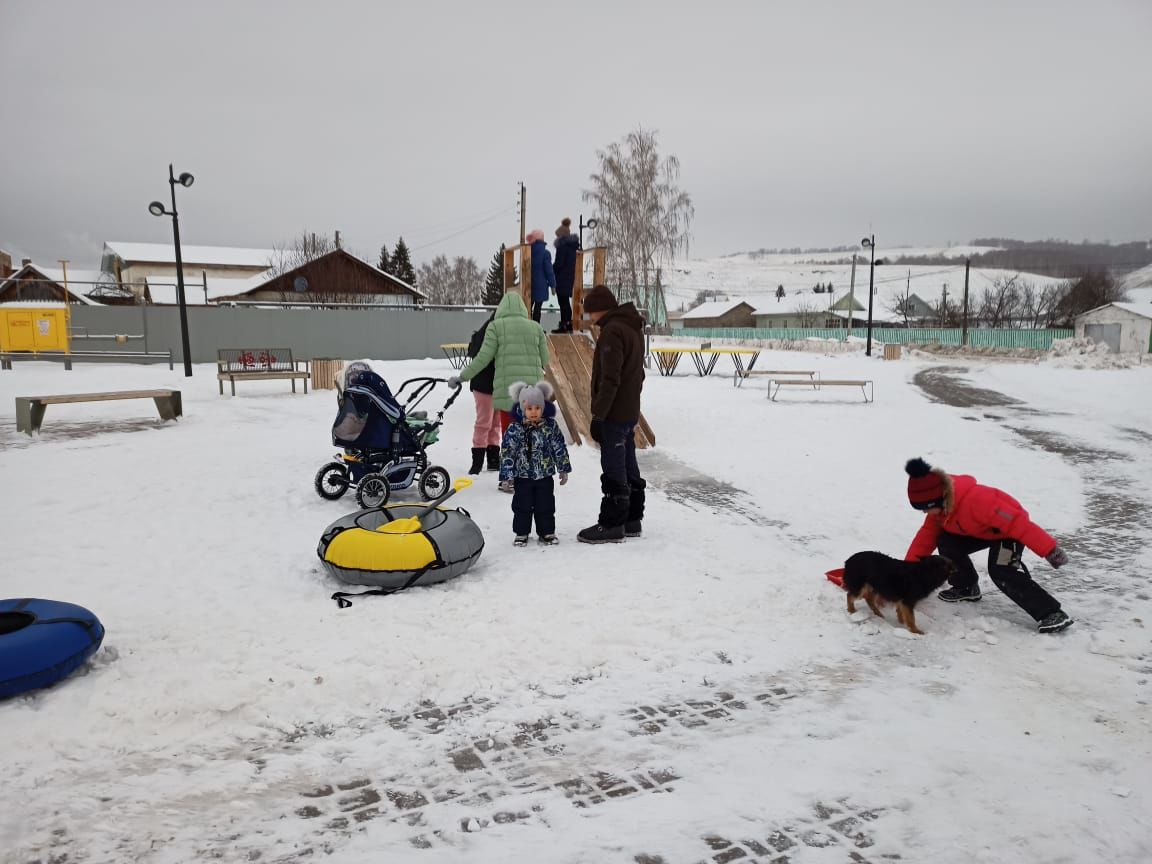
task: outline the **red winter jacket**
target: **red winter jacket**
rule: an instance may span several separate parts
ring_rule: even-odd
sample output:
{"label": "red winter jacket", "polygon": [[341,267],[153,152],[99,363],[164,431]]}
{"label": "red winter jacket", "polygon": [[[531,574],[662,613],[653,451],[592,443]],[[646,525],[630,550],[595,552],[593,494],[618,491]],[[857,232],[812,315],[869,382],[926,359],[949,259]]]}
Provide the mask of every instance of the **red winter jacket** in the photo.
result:
{"label": "red winter jacket", "polygon": [[944,512],[928,513],[908,550],[906,560],[913,561],[935,553],[940,532],[991,540],[1009,538],[1020,542],[1040,557],[1046,557],[1057,545],[1056,539],[1031,521],[1028,512],[1013,498],[999,489],[978,484],[973,477],[965,475],[944,475],[946,492]]}

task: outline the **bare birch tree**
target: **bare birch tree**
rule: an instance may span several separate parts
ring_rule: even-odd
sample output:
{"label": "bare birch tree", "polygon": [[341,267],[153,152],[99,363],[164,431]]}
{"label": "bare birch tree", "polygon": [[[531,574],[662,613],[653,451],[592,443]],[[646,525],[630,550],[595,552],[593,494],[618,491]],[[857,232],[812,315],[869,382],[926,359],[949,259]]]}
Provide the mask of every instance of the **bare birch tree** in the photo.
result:
{"label": "bare birch tree", "polygon": [[451,263],[445,255],[438,255],[430,262],[421,265],[418,271],[418,283],[427,297],[427,303],[442,305],[458,305],[479,304],[484,288],[484,276],[473,258],[457,256]]}
{"label": "bare birch tree", "polygon": [[268,262],[269,278],[274,277],[295,269],[300,266],[334,251],[337,247],[333,239],[325,235],[319,235],[313,232],[303,232],[286,246],[273,246],[273,253]]}
{"label": "bare birch tree", "polygon": [[1012,320],[1020,316],[1021,290],[1019,284],[1019,273],[1009,277],[1002,276],[995,279],[992,287],[985,290],[981,296],[975,315],[976,320],[986,327],[995,328],[1005,328],[1011,326]]}
{"label": "bare birch tree", "polygon": [[905,327],[909,327],[912,319],[915,314],[915,302],[910,288],[906,288],[905,292],[899,295],[895,295],[885,302],[885,306],[888,311],[896,315],[900,316]]}
{"label": "bare birch tree", "polygon": [[687,251],[694,209],[690,196],[678,186],[680,163],[675,156],[660,158],[655,132],[640,128],[598,152],[599,170],[590,176],[592,187],[583,191],[582,200],[595,206],[598,225],[594,230],[595,242],[608,247],[607,266],[618,285],[619,300],[635,302],[653,323],[666,319],[663,292],[654,285],[657,268],[669,265],[678,253]]}
{"label": "bare birch tree", "polygon": [[799,321],[799,327],[804,328],[811,328],[817,326],[817,321],[823,318],[823,312],[818,308],[816,304],[806,298],[798,302],[794,308],[795,313],[798,317]]}

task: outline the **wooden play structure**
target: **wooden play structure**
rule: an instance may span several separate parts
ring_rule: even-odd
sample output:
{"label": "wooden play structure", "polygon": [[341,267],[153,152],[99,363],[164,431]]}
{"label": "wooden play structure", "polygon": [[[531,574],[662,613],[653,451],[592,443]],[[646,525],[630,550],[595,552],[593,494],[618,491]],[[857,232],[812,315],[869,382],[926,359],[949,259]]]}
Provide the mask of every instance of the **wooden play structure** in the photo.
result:
{"label": "wooden play structure", "polygon": [[[550,362],[544,376],[554,387],[557,403],[574,444],[581,444],[590,439],[591,376],[594,350],[595,328],[583,315],[583,304],[585,256],[592,256],[593,285],[605,284],[607,247],[593,247],[577,252],[572,301],[573,332],[569,334],[547,334]],[[531,309],[531,245],[517,244],[504,249],[504,291],[516,290],[516,278],[519,273],[519,289],[526,306]],[[655,445],[655,434],[642,414],[635,430],[635,440],[637,448],[647,448]]]}

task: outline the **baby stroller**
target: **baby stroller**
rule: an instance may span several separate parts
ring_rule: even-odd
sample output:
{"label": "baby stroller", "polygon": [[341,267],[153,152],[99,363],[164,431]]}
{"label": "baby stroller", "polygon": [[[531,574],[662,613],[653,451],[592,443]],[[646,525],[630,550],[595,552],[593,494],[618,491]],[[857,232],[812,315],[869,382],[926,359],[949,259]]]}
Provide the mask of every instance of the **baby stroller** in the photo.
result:
{"label": "baby stroller", "polygon": [[[387,503],[392,490],[403,490],[418,482],[421,495],[426,500],[437,499],[451,487],[451,477],[443,467],[429,465],[426,448],[437,440],[443,416],[461,392],[458,386],[432,421],[426,411],[413,411],[444,379],[423,377],[405,380],[394,396],[386,382],[363,362],[350,364],[346,371],[343,390],[338,394],[339,410],[332,431],[332,443],[345,449],[317,472],[314,486],[322,499],[337,500],[351,487],[355,487],[357,504],[364,509],[380,507]],[[408,386],[412,386],[406,402],[400,401]]]}

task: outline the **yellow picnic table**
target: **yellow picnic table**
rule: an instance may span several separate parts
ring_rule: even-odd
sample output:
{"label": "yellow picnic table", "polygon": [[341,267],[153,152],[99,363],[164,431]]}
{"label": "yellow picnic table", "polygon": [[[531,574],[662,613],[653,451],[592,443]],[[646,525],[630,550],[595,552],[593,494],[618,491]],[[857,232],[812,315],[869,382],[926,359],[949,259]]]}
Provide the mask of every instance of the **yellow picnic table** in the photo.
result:
{"label": "yellow picnic table", "polygon": [[[720,356],[727,356],[731,358],[738,375],[752,370],[760,353],[760,348],[722,348],[678,347],[664,346],[650,349],[660,374],[664,376],[670,376],[676,371],[682,355],[690,355],[699,376],[703,377],[712,373]],[[750,357],[746,367],[744,363],[744,357]]]}
{"label": "yellow picnic table", "polygon": [[441,349],[449,360],[453,368],[457,370],[463,369],[467,361],[467,355],[468,343],[446,343],[440,345]]}

